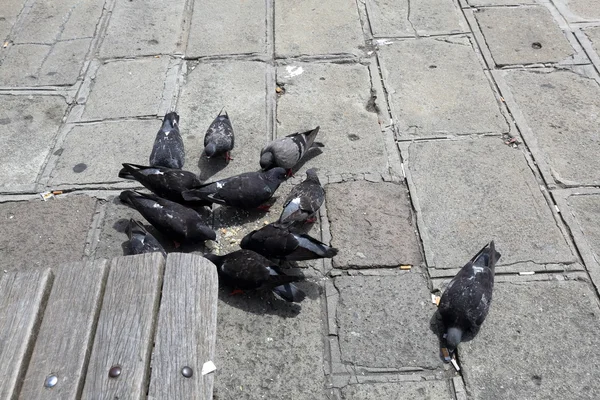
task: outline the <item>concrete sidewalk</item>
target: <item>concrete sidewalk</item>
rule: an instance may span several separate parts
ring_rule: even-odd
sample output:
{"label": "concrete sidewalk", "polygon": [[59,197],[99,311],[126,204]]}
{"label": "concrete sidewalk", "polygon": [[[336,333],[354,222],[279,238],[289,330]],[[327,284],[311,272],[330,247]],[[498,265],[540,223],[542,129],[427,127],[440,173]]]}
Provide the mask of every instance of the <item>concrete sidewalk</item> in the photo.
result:
{"label": "concrete sidewalk", "polygon": [[[229,296],[227,289],[220,292],[215,399],[575,399],[600,399],[599,320],[600,250],[600,3],[583,0],[172,0],[166,3],[158,0],[4,0],[0,10],[0,160],[1,268],[9,269],[123,255],[124,221],[137,214],[114,199],[122,189],[136,186],[116,178],[122,162],[146,164],[162,115],[173,109],[181,115],[181,129],[187,152],[186,168],[209,180],[258,169],[259,151],[268,140],[320,125],[324,152],[311,158],[278,192],[278,202],[267,215],[214,207],[211,219],[219,237],[215,252],[233,251],[246,232],[276,219],[283,199],[308,168],[317,167],[328,196],[311,234],[341,250],[333,260],[301,263],[307,299],[297,306],[266,295]],[[430,298],[491,238],[501,254],[491,312],[478,337],[459,348],[460,372],[441,362],[430,321],[436,309]],[[205,130],[223,106],[229,112],[237,136],[230,165],[210,165],[200,157]],[[57,190],[65,192],[44,202],[38,193]]]}

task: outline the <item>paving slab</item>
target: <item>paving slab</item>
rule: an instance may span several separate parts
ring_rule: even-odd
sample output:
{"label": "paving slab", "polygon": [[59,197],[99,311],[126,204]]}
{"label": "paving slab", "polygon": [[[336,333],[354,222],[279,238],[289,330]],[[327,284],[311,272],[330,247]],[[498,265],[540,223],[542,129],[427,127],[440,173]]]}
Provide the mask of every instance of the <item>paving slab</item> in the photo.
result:
{"label": "paving slab", "polygon": [[471,6],[502,6],[517,5],[521,5],[536,4],[536,0],[465,0]]}
{"label": "paving slab", "polygon": [[399,139],[411,139],[415,137],[425,137],[485,133],[499,134],[508,131],[508,127],[502,115],[490,84],[483,71],[480,63],[467,37],[452,37],[444,40],[432,38],[412,40],[401,40],[380,49],[381,66],[384,77],[384,83],[391,98],[391,110],[399,135]]}
{"label": "paving slab", "polygon": [[[199,167],[200,178],[204,180],[216,180],[240,173],[259,170],[260,149],[268,142],[269,135],[267,131],[265,98],[266,94],[266,65],[260,62],[240,61],[225,61],[212,63],[189,64],[189,69],[178,103],[178,111],[181,117],[181,130],[186,150],[186,169],[197,172]],[[207,160],[202,154],[204,147],[204,138],[206,131],[221,109],[227,111],[231,120],[235,136],[235,146],[231,153],[233,160],[227,164],[223,159]]]}
{"label": "paving slab", "polygon": [[600,27],[589,27],[584,30],[585,33],[592,43],[592,46],[597,55],[600,54]]}
{"label": "paving slab", "polygon": [[27,0],[3,0],[3,6],[0,10],[0,38],[4,43],[4,40],[10,32],[18,16],[22,12],[23,7]]}
{"label": "paving slab", "polygon": [[420,36],[438,34],[467,32],[468,28],[457,3],[451,0],[429,0],[414,2],[407,0],[367,0],[367,7],[369,19],[374,37],[414,36]]}
{"label": "paving slab", "polygon": [[215,361],[217,368],[215,379],[214,398],[219,400],[248,399],[325,399],[324,362],[324,345],[319,287],[314,282],[302,282],[297,285],[307,293],[307,298],[300,304],[288,303],[275,297],[269,293],[250,292],[240,295],[230,295],[231,288],[220,288],[217,320],[218,339]]}
{"label": "paving slab", "polygon": [[460,345],[459,350],[460,361],[468,392],[476,399],[542,399],[553,398],[576,399],[596,399],[600,390],[600,363],[596,356],[600,348],[596,334],[600,328],[598,300],[587,282],[577,281],[552,281],[523,284],[505,283],[497,284],[494,289],[494,297],[490,312],[478,336],[471,341]]}
{"label": "paving slab", "polygon": [[6,55],[0,66],[0,86],[37,86],[45,84],[39,78],[38,71],[42,62],[51,50],[51,46],[43,44],[23,44],[19,45],[10,46]]}
{"label": "paving slab", "polygon": [[266,53],[266,1],[226,0],[210,0],[194,3],[194,7],[186,53],[186,57],[190,58],[213,55],[261,53]]}
{"label": "paving slab", "polygon": [[533,6],[529,7],[505,7],[483,8],[476,11],[474,15],[483,34],[487,45],[497,66],[559,62],[572,55],[574,51],[563,33],[547,8],[543,6]]}
{"label": "paving slab", "polygon": [[100,58],[118,58],[144,55],[167,54],[175,53],[181,45],[183,31],[184,15],[186,0],[174,0],[169,2],[168,7],[160,0],[138,0],[134,1],[116,1],[99,53]]}
{"label": "paving slab", "polygon": [[[379,173],[387,172],[387,158],[384,146],[385,135],[380,128],[377,113],[370,111],[371,91],[370,75],[368,67],[356,64],[335,64],[296,63],[277,68],[277,82],[286,92],[277,99],[277,137],[281,137],[320,126],[320,130],[316,140],[321,142],[326,146],[311,151],[301,163],[300,172],[316,166],[323,175],[338,174],[352,174],[368,172]],[[383,93],[374,92],[375,95],[383,97]]]}
{"label": "paving slab", "polygon": [[[142,59],[110,62],[101,65],[96,73],[90,96],[86,102],[82,120],[96,120],[112,118],[140,116],[147,115],[157,115],[162,97],[164,82],[169,64],[169,57]],[[115,101],[117,94],[119,100]]]}
{"label": "paving slab", "polygon": [[72,126],[60,148],[61,153],[57,163],[51,174],[50,185],[73,184],[105,183],[122,181],[117,176],[123,162],[144,165],[148,165],[150,155],[157,131],[161,128],[161,120],[131,120],[129,121],[107,122]]}
{"label": "paving slab", "polygon": [[79,0],[71,10],[68,19],[62,27],[62,30],[59,37],[60,40],[70,40],[84,38],[90,38],[94,36],[98,27],[98,24],[104,8],[106,1],[88,0]]}
{"label": "paving slab", "polygon": [[429,329],[431,317],[435,311],[435,307],[431,302],[431,297],[425,277],[417,271],[405,273],[389,276],[356,276],[335,278],[334,283],[339,292],[339,300],[337,306],[337,319],[342,361],[358,366],[376,368],[418,368],[434,369],[443,367],[438,355],[439,351],[437,338]]}
{"label": "paving slab", "polygon": [[75,84],[79,76],[85,60],[84,59],[90,46],[92,39],[78,39],[59,42],[54,45],[47,58],[42,65],[39,74],[39,80],[45,85],[54,85],[59,86]]}
{"label": "paving slab", "polygon": [[425,382],[410,382],[357,384],[349,385],[341,389],[342,400],[431,400],[454,399],[451,382],[443,381],[427,381]]}
{"label": "paving slab", "polygon": [[97,201],[89,196],[78,195],[76,196],[62,196],[45,202],[40,199],[24,202],[9,202],[0,204],[0,212],[2,221],[3,233],[0,237],[0,269],[6,270],[31,266],[42,267],[55,266],[67,262],[80,260],[83,256],[88,232]]}
{"label": "paving slab", "polygon": [[3,133],[0,138],[0,157],[2,161],[2,167],[0,171],[1,190],[5,191],[16,185],[34,184],[46,158],[67,108],[67,104],[63,96],[21,96],[1,95],[0,100],[0,123]]}
{"label": "paving slab", "polygon": [[277,57],[284,57],[304,55],[343,54],[359,54],[359,47],[365,45],[356,2],[352,0],[332,0],[325,2],[317,0],[307,0],[300,2],[292,0],[277,1],[275,9],[275,51]]}
{"label": "paving slab", "polygon": [[14,39],[14,43],[24,43],[53,44],[59,37],[63,25],[68,18],[71,11],[81,1],[75,0],[62,0],[57,2],[39,1],[34,2],[24,18]]}
{"label": "paving slab", "polygon": [[557,71],[550,73],[536,73],[521,71],[516,71],[503,75],[533,135],[535,142],[527,141],[535,156],[545,161],[549,166],[552,177],[546,177],[568,185],[600,185],[600,178],[596,172],[600,169],[600,161],[597,156],[600,151],[600,140],[597,134],[597,127],[600,120],[600,88],[595,80],[583,77],[575,73],[564,71]]}
{"label": "paving slab", "polygon": [[493,239],[502,255],[499,265],[530,261],[537,264],[556,263],[570,263],[575,261],[532,172],[521,150],[507,146],[498,138],[482,138],[473,140],[412,143],[404,153],[412,185],[411,191],[420,220],[420,232],[423,240],[428,266],[438,268],[460,268],[486,243]]}
{"label": "paving slab", "polygon": [[592,1],[580,0],[564,0],[560,3],[565,3],[569,10],[577,16],[589,20],[600,20],[600,4],[596,2]]}
{"label": "paving slab", "polygon": [[334,259],[334,266],[340,268],[369,268],[385,266],[390,267],[404,265],[418,265],[422,262],[407,189],[404,185],[392,183],[372,183],[363,181],[327,185],[326,189],[328,217],[331,225],[332,245],[341,251]]}

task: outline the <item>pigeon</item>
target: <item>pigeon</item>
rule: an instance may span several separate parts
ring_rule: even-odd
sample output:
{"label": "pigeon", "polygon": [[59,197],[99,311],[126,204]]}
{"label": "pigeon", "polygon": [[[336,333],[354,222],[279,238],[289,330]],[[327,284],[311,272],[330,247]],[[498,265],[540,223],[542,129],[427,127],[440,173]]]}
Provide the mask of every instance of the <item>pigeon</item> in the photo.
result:
{"label": "pigeon", "polygon": [[127,190],[120,193],[120,199],[134,208],[141,213],[144,218],[158,230],[175,241],[180,242],[189,242],[193,243],[216,239],[216,233],[202,222],[202,217],[194,210],[172,201],[161,198],[153,194],[148,194]]}
{"label": "pigeon", "polygon": [[440,300],[438,308],[445,330],[445,339],[448,351],[452,354],[460,342],[472,339],[478,332],[488,313],[492,297],[495,265],[501,256],[495,249],[494,241],[491,241],[474,256],[457,274],[448,285]]}
{"label": "pigeon", "polygon": [[144,166],[127,163],[122,163],[123,167],[119,173],[119,178],[136,180],[148,189],[160,197],[188,206],[205,205],[210,206],[211,202],[188,202],[184,200],[181,194],[184,191],[203,184],[194,173],[178,169],[174,169],[165,167],[158,167]]}
{"label": "pigeon", "polygon": [[183,198],[187,201],[202,200],[224,205],[245,209],[262,208],[268,210],[268,206],[262,204],[271,198],[279,186],[286,178],[286,171],[282,168],[275,168],[268,171],[250,172],[237,175],[182,192]]}
{"label": "pigeon", "polygon": [[209,158],[215,156],[224,154],[227,161],[231,161],[230,152],[234,146],[234,133],[232,124],[226,111],[225,115],[221,115],[222,110],[210,125],[205,135],[204,142],[205,149],[204,150],[205,155]]}
{"label": "pigeon", "polygon": [[179,131],[179,114],[172,112],[165,115],[162,126],[156,136],[154,144],[149,160],[150,166],[160,166],[170,168],[179,169],[183,168],[185,155],[183,140]]}
{"label": "pigeon", "polygon": [[306,171],[307,179],[294,187],[284,202],[284,207],[278,221],[284,224],[292,222],[315,222],[314,216],[324,202],[325,192],[321,185],[315,169],[312,168]]}
{"label": "pigeon", "polygon": [[293,167],[297,164],[306,153],[311,146],[324,146],[319,143],[313,143],[320,128],[318,125],[315,129],[301,133],[295,133],[272,141],[262,149],[260,159],[260,165],[263,170],[267,170],[276,167],[281,167],[286,169],[290,175]]}
{"label": "pigeon", "polygon": [[127,234],[129,238],[129,247],[132,254],[138,254],[158,252],[162,253],[165,258],[167,255],[166,251],[153,235],[150,234],[144,227],[142,223],[131,218],[127,227]]}
{"label": "pigeon", "polygon": [[214,254],[207,254],[204,256],[216,265],[220,281],[229,286],[239,289],[246,289],[271,290],[288,302],[301,302],[305,297],[305,293],[292,284],[292,282],[300,281],[301,277],[282,274],[274,264],[261,255],[249,250],[238,250],[223,256],[219,256]]}
{"label": "pigeon", "polygon": [[272,223],[257,230],[252,231],[241,240],[240,245],[242,249],[252,250],[266,257],[290,261],[297,261],[324,258],[333,258],[339,251],[313,238],[306,234],[292,232],[289,227],[283,224],[276,223]]}

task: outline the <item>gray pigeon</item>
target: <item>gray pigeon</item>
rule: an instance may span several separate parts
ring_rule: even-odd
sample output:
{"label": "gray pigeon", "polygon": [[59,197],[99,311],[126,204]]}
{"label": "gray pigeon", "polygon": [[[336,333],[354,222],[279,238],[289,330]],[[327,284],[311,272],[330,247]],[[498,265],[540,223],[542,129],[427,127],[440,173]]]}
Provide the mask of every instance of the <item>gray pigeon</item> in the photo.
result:
{"label": "gray pigeon", "polygon": [[162,126],[156,136],[153,148],[149,160],[151,166],[159,166],[176,169],[183,168],[185,156],[184,143],[179,131],[179,114],[172,112],[165,115]]}
{"label": "gray pigeon", "polygon": [[202,200],[224,205],[245,209],[261,208],[268,210],[268,206],[264,205],[273,195],[282,182],[286,179],[286,174],[284,168],[275,168],[268,171],[250,172],[237,175],[221,180],[200,186],[196,188],[182,192],[183,198],[187,201],[197,201]]}
{"label": "gray pigeon", "polygon": [[323,203],[325,196],[325,191],[321,185],[315,169],[312,168],[306,171],[307,178],[301,183],[295,186],[285,200],[282,212],[279,218],[279,223],[302,222],[315,222],[314,216]]}
{"label": "gray pigeon", "polygon": [[166,251],[153,235],[150,234],[144,227],[141,222],[131,219],[130,220],[127,229],[127,234],[129,238],[129,245],[131,254],[138,254],[158,252],[162,253],[165,258],[167,255]]}
{"label": "gray pigeon", "polygon": [[291,302],[300,302],[305,298],[305,294],[292,283],[298,281],[303,278],[296,276],[284,275],[273,263],[261,255],[249,250],[238,250],[223,256],[208,254],[204,256],[216,265],[219,277],[219,281],[236,289],[249,290],[255,289],[260,290],[271,290],[280,296],[285,300]]}
{"label": "gray pigeon", "polygon": [[315,129],[301,133],[295,133],[272,141],[261,150],[260,165],[263,170],[267,170],[276,167],[281,167],[286,169],[290,175],[294,166],[301,160],[311,146],[323,146],[319,143],[313,143],[320,128],[318,125]]}
{"label": "gray pigeon", "polygon": [[205,135],[204,142],[205,147],[204,152],[208,158],[224,154],[226,161],[231,161],[230,152],[234,146],[234,133],[232,125],[227,113],[225,111],[225,115],[221,115],[222,110],[211,124],[208,129]]}
{"label": "gray pigeon", "polygon": [[460,342],[472,339],[478,332],[488,313],[492,298],[494,279],[495,265],[501,256],[495,249],[494,241],[491,241],[472,258],[457,274],[448,285],[440,300],[438,308],[445,330],[445,342],[449,352],[453,353]]}
{"label": "gray pigeon", "polygon": [[201,216],[194,210],[172,201],[161,198],[153,194],[149,194],[126,190],[120,194],[120,200],[131,206],[141,213],[143,217],[159,231],[174,241],[179,242],[197,243],[216,239],[216,233],[204,224]]}

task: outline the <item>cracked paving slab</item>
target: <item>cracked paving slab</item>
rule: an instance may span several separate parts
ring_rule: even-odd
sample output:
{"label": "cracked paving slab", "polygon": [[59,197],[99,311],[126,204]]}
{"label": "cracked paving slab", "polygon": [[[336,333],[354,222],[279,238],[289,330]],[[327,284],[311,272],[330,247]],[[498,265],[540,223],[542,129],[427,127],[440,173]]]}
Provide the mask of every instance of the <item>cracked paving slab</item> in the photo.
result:
{"label": "cracked paving slab", "polygon": [[596,356],[600,350],[597,337],[600,327],[598,299],[588,282],[571,280],[520,284],[514,283],[498,283],[494,288],[494,297],[489,314],[478,335],[470,342],[462,343],[459,347],[460,362],[468,391],[475,399],[545,399],[549,398],[578,399],[596,399],[600,390],[600,362]]}
{"label": "cracked paving slab", "polygon": [[45,161],[55,137],[61,124],[68,105],[62,96],[23,96],[1,95],[0,100],[0,123],[3,133],[0,137],[0,154],[2,161],[2,167],[0,171],[0,178],[2,190],[9,191],[16,185],[33,185]]}
{"label": "cracked paving slab", "polygon": [[[217,180],[241,173],[259,170],[260,149],[268,142],[267,119],[265,102],[266,88],[266,65],[260,62],[242,61],[224,61],[212,63],[201,63],[191,67],[187,74],[178,103],[178,111],[181,117],[181,131],[186,150],[186,169],[199,173],[202,180]],[[214,119],[222,109],[228,113],[234,130],[235,138],[235,146],[231,153],[232,161],[227,164],[223,158],[207,159],[203,154],[205,133]]]}
{"label": "cracked paving slab", "polygon": [[181,46],[181,38],[183,30],[186,0],[170,0],[167,7],[161,0],[137,0],[135,1],[116,1],[99,53],[100,58],[116,58],[160,54],[171,54],[178,51]]}
{"label": "cracked paving slab", "polygon": [[508,126],[501,112],[490,83],[483,72],[482,67],[467,37],[453,37],[446,40],[429,38],[430,39],[401,40],[380,48],[381,66],[385,85],[390,97],[390,105],[394,121],[397,126],[400,140],[409,138],[486,133],[500,134],[508,131]]}
{"label": "cracked paving slab", "polygon": [[597,131],[600,120],[600,89],[596,81],[568,71],[556,71],[549,73],[540,73],[521,71],[511,71],[502,74],[532,134],[532,140],[527,139],[528,145],[535,157],[546,161],[549,166],[551,175],[546,178],[550,181],[554,179],[566,185],[600,185],[600,178],[597,173],[600,168],[600,160],[597,155],[600,151],[600,140]]}
{"label": "cracked paving slab", "polygon": [[59,196],[45,202],[40,199],[33,200],[28,202],[9,202],[0,204],[0,213],[3,233],[0,237],[0,269],[6,270],[33,266],[37,267],[54,266],[71,261],[79,261],[83,257],[89,228],[96,205],[96,199],[81,195]]}
{"label": "cracked paving slab", "polygon": [[[96,73],[90,95],[85,104],[82,120],[96,120],[113,118],[157,115],[162,97],[165,78],[169,64],[169,57],[160,57],[121,61],[116,61],[102,64]],[[115,101],[117,95],[119,100]]]}
{"label": "cracked paving slab", "polygon": [[[387,172],[387,158],[384,145],[385,137],[379,124],[378,115],[370,106],[372,92],[369,69],[365,66],[354,64],[334,64],[296,63],[277,68],[277,82],[285,91],[277,100],[277,138],[321,126],[316,140],[323,143],[324,147],[311,150],[301,162],[297,173],[303,174],[306,169],[314,167],[319,168],[319,173],[328,176],[332,174],[383,173]],[[384,94],[373,92],[377,97]]]}
{"label": "cracked paving slab", "polygon": [[401,265],[419,265],[422,261],[407,190],[404,185],[389,183],[370,183],[363,180],[338,184],[330,184],[326,186],[327,206],[328,215],[331,225],[332,245],[341,251],[333,260],[334,266],[340,268],[352,268],[397,267]]}
{"label": "cracked paving slab", "polygon": [[561,61],[572,55],[574,51],[563,33],[547,8],[543,6],[534,6],[530,7],[499,7],[478,9],[474,14],[496,65],[500,66],[522,64],[548,63]]}
{"label": "cracked paving slab", "polygon": [[469,140],[455,141],[416,142],[406,146],[403,152],[417,214],[428,266],[438,268],[460,268],[486,243],[493,239],[502,255],[499,265],[506,265],[528,261],[540,264],[555,263],[573,263],[575,259],[559,227],[521,150],[507,146],[498,138],[481,138]]}
{"label": "cracked paving slab", "polygon": [[377,383],[359,384],[349,385],[341,389],[341,400],[400,400],[431,400],[454,399],[452,381],[435,381],[411,382]]}
{"label": "cracked paving slab", "polygon": [[275,9],[275,49],[277,57],[286,57],[302,55],[345,54],[360,54],[359,47],[364,46],[364,40],[356,2],[352,0],[332,0],[325,2],[318,0],[305,0],[301,2],[293,0],[278,0]]}
{"label": "cracked paving slab", "polygon": [[150,155],[156,135],[161,125],[161,120],[135,120],[99,123],[72,126],[69,130],[65,139],[57,150],[60,154],[56,165],[51,173],[49,184],[53,186],[69,184],[106,183],[123,181],[118,177],[118,172],[122,167],[121,163],[126,162],[141,165],[148,165]]}
{"label": "cracked paving slab", "polygon": [[[186,57],[190,58],[213,55],[260,53],[266,53],[266,1],[214,0],[206,0],[199,2],[195,1],[186,53]],[[222,31],[227,29],[227,35]]]}
{"label": "cracked paving slab", "polygon": [[442,363],[438,356],[439,351],[437,337],[429,329],[429,322],[435,310],[425,276],[416,270],[389,276],[355,276],[335,278],[334,283],[340,294],[337,309],[338,330],[342,361],[356,366],[416,370],[423,369],[442,369]]}
{"label": "cracked paving slab", "polygon": [[412,36],[416,35],[421,36],[468,32],[468,27],[456,2],[451,0],[428,0],[422,1],[400,0],[366,0],[369,20],[374,37]]}

